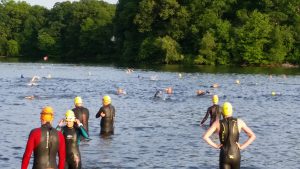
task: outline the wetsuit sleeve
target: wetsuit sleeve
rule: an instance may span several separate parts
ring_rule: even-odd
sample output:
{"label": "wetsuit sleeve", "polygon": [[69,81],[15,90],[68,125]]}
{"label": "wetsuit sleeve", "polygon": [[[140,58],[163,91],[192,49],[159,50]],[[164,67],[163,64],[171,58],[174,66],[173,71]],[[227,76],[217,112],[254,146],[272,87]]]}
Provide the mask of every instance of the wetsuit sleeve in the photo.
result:
{"label": "wetsuit sleeve", "polygon": [[80,132],[80,136],[81,134],[84,138],[88,139],[89,137],[86,131],[83,126],[80,126],[79,128]]}
{"label": "wetsuit sleeve", "polygon": [[30,134],[27,142],[26,149],[23,156],[21,169],[27,169],[28,167],[28,166],[30,159],[32,153],[34,149],[38,143],[41,135],[40,130],[36,129],[37,130],[32,130]]}
{"label": "wetsuit sleeve", "polygon": [[113,117],[115,117],[115,107],[113,107]]}
{"label": "wetsuit sleeve", "polygon": [[201,122],[202,125],[207,119],[209,115],[209,109],[208,109],[205,116]]}
{"label": "wetsuit sleeve", "polygon": [[99,118],[102,111],[103,111],[102,108],[103,107],[101,107],[96,115],[96,118]]}
{"label": "wetsuit sleeve", "polygon": [[65,150],[66,152],[65,147],[65,142],[63,134],[60,132],[58,132],[59,140],[59,153],[58,151],[59,159],[59,163],[58,165],[59,169],[64,169],[65,165],[66,154]]}

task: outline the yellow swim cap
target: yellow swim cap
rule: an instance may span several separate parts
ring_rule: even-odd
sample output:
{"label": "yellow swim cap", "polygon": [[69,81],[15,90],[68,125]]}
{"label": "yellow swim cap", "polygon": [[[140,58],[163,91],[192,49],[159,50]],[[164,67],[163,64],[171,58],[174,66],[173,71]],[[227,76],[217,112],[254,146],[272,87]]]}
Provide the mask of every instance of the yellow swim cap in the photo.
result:
{"label": "yellow swim cap", "polygon": [[39,114],[41,114],[40,119],[47,122],[51,122],[53,119],[54,113],[53,108],[49,106],[45,106],[42,110],[43,111]]}
{"label": "yellow swim cap", "polygon": [[66,121],[75,121],[75,115],[73,111],[71,110],[67,110],[66,114],[65,112],[65,117]]}
{"label": "yellow swim cap", "polygon": [[213,95],[212,100],[213,104],[218,104],[219,98],[218,100],[218,95]]}
{"label": "yellow swim cap", "polygon": [[229,102],[225,102],[223,105],[223,111],[222,112],[224,117],[227,116],[233,115],[232,114],[232,106]]}
{"label": "yellow swim cap", "polygon": [[103,105],[107,105],[111,104],[111,100],[110,96],[106,95],[103,97]]}
{"label": "yellow swim cap", "polygon": [[74,103],[75,105],[82,104],[82,100],[81,97],[77,96],[76,98],[75,96]]}

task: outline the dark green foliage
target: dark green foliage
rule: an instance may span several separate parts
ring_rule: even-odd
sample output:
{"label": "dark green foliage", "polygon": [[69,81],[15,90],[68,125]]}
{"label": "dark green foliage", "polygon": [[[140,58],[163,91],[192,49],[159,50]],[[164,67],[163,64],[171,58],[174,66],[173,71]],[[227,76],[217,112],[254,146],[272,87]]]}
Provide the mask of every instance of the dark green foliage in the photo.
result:
{"label": "dark green foliage", "polygon": [[82,0],[74,2],[67,2],[56,3],[51,10],[38,6],[31,6],[24,2],[16,2],[12,0],[2,0],[0,4],[0,56],[34,57],[41,58],[45,55],[62,61],[75,62],[86,61],[134,63],[169,64],[194,64],[217,65],[279,65],[287,62],[295,64],[300,64],[300,0],[295,0],[170,0],[119,0],[115,6],[99,0]]}

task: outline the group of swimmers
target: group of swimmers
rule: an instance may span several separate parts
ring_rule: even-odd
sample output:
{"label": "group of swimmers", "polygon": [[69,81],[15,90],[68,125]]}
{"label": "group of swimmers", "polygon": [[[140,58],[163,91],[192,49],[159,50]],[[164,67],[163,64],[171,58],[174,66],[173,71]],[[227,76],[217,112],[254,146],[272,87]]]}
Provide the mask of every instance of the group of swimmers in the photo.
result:
{"label": "group of swimmers", "polygon": [[[89,110],[83,106],[83,103],[81,97],[75,97],[74,102],[75,108],[66,111],[65,118],[60,121],[56,128],[51,127],[54,116],[53,108],[49,106],[43,108],[40,115],[41,127],[32,130],[30,133],[22,161],[22,169],[26,169],[28,166],[32,152],[34,152],[33,168],[57,168],[62,169],[66,168],[73,169],[80,169],[82,166],[79,145],[80,141],[90,139],[88,130]],[[216,149],[220,149],[219,168],[222,169],[240,169],[240,159],[241,161],[240,150],[244,149],[254,141],[256,137],[252,130],[250,129],[242,119],[232,117],[232,106],[229,102],[225,102],[222,106],[218,105],[219,99],[217,95],[213,95],[212,98],[213,105],[208,108],[204,118],[200,123],[201,127],[210,116],[209,128],[207,130],[203,135],[203,139],[210,145]],[[110,96],[106,95],[102,98],[102,106],[96,114],[96,118],[101,118],[100,126],[101,128],[100,135],[107,136],[114,134],[114,127],[115,109],[111,102]],[[242,130],[247,134],[248,138],[244,143],[240,144],[239,141],[239,134]],[[220,144],[216,143],[210,138],[214,133],[218,133]],[[196,94],[200,96],[211,93],[209,91],[197,90]],[[153,97],[161,97],[163,91],[158,89]],[[173,94],[173,89],[169,87],[165,89],[165,93],[169,94]],[[122,89],[118,87],[117,92],[118,95],[127,93]],[[216,88],[220,86],[214,83],[211,87]],[[57,166],[56,159],[57,153],[59,157],[59,161]],[[38,78],[34,77],[31,82],[35,82]],[[238,80],[236,83],[241,84]],[[134,72],[131,70],[127,72]]]}
{"label": "group of swimmers", "polygon": [[[79,149],[79,144],[81,140],[89,140],[88,128],[89,112],[87,108],[83,107],[83,103],[81,97],[76,96],[74,100],[75,108],[66,111],[65,118],[60,121],[56,128],[51,127],[54,117],[54,111],[52,107],[48,106],[43,108],[40,114],[41,127],[33,129],[30,133],[22,160],[21,168],[24,169],[28,168],[29,163],[32,152],[34,152],[33,168],[40,169],[81,169],[82,165],[81,161],[81,157]],[[101,127],[100,135],[107,136],[114,134],[114,127],[115,109],[111,102],[110,96],[106,95],[102,97],[102,106],[96,115],[96,118],[101,117],[100,127]],[[57,153],[59,157],[58,165],[57,166],[56,157]]]}

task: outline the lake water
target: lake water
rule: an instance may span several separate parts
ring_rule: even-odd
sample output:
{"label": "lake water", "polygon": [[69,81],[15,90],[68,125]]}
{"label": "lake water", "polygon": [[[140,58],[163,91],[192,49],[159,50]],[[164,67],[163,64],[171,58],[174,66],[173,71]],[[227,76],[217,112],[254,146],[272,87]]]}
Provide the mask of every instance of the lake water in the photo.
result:
{"label": "lake water", "polygon": [[[42,106],[49,105],[54,107],[55,113],[54,126],[56,126],[67,110],[73,108],[73,98],[78,95],[82,97],[85,105],[90,111],[90,133],[91,141],[82,143],[80,147],[82,155],[83,168],[122,168],[135,169],[162,168],[171,169],[175,168],[206,169],[218,168],[219,150],[213,149],[202,140],[202,134],[206,131],[198,125],[205,114],[206,110],[211,104],[211,94],[218,94],[220,102],[230,101],[234,109],[234,115],[244,120],[257,135],[257,139],[247,149],[242,151],[242,158],[241,167],[247,169],[272,169],[276,168],[289,169],[300,168],[300,114],[299,110],[300,76],[296,74],[292,75],[244,74],[232,73],[173,72],[154,71],[138,69],[131,73],[126,73],[125,69],[103,66],[86,66],[55,64],[24,63],[0,63],[0,108],[1,112],[0,117],[1,132],[0,143],[0,168],[15,169],[20,168],[22,158],[30,130],[40,126],[39,116]],[[99,138],[99,120],[94,117],[101,105],[101,99],[104,94],[109,94],[116,109],[115,134],[110,139]],[[175,94],[159,99],[154,99],[153,97],[157,89],[164,89],[172,86]],[[207,96],[196,96],[196,89],[208,90],[212,93]],[[29,81],[35,75],[41,77],[36,86],[28,86]],[[117,87],[126,89],[127,95],[115,95]],[[214,89],[209,87],[214,83],[219,83],[221,87]],[[36,98],[32,100],[24,98],[32,95]],[[241,136],[241,142],[246,138],[244,132]],[[277,92],[275,96],[271,95],[272,91]],[[238,78],[240,85],[235,83]],[[50,74],[52,78],[45,78]],[[31,159],[30,169],[33,164]],[[23,73],[24,78],[20,78]]]}

